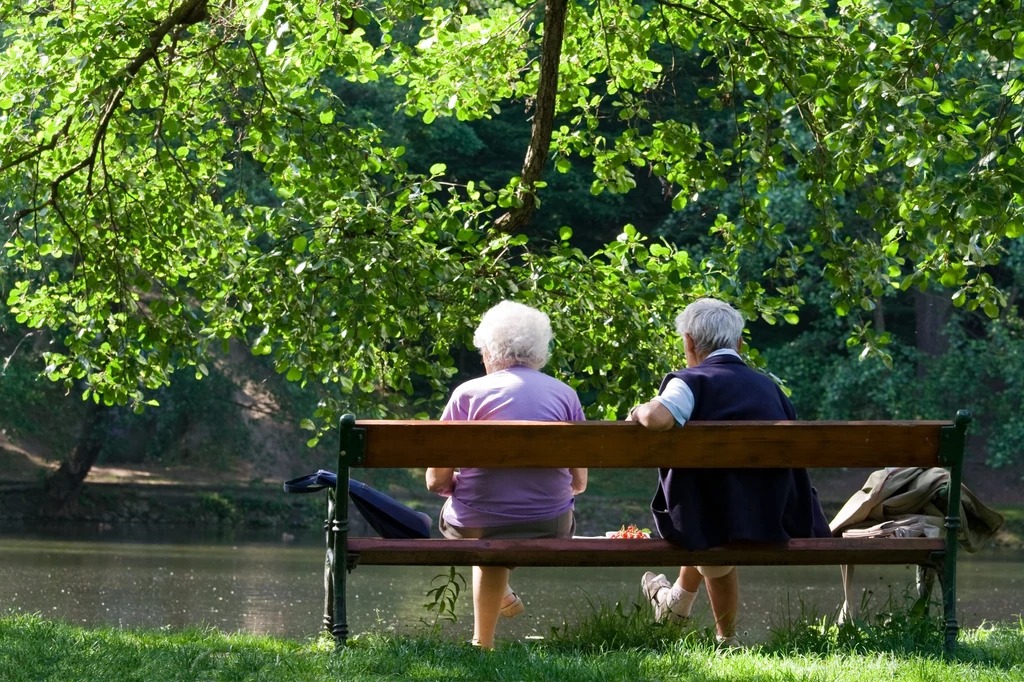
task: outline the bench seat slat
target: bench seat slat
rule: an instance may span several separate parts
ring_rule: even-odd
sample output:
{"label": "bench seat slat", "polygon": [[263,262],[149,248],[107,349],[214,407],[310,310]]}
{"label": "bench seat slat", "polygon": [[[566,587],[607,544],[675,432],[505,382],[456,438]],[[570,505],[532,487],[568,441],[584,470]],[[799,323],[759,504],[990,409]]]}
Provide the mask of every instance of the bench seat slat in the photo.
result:
{"label": "bench seat slat", "polygon": [[485,540],[395,540],[375,538],[348,538],[348,551],[358,553],[360,565],[424,565],[437,566],[460,565],[571,566],[612,566],[751,565],[928,564],[935,553],[945,550],[943,539],[921,538],[856,538],[794,539],[784,543],[742,543],[692,553],[661,539],[637,540],[579,539]]}
{"label": "bench seat slat", "polygon": [[644,468],[668,467],[689,468],[732,468],[937,466],[941,428],[952,423],[940,421],[858,422],[695,422],[668,432],[653,432],[630,422],[588,422],[584,423],[471,421],[461,422],[360,420],[355,426],[365,430],[365,460],[358,466],[376,468],[433,467],[462,467],[526,468],[541,467]]}

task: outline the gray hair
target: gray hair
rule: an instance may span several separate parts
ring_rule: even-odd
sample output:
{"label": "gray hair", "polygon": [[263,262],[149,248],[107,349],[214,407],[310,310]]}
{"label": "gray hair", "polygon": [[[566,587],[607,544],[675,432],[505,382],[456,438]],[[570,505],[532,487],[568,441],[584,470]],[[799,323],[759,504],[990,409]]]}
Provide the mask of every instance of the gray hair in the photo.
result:
{"label": "gray hair", "polygon": [[494,369],[499,370],[518,365],[524,365],[533,369],[539,369],[547,363],[549,352],[549,344],[554,337],[548,316],[543,312],[525,305],[506,300],[499,303],[484,314],[474,334],[473,343],[482,352],[486,352]]}
{"label": "gray hair", "polygon": [[726,348],[735,349],[741,339],[745,323],[740,313],[727,303],[713,298],[703,298],[695,301],[686,307],[675,320],[676,328],[681,337],[688,333],[693,340],[694,348],[698,355],[707,355],[717,350]]}

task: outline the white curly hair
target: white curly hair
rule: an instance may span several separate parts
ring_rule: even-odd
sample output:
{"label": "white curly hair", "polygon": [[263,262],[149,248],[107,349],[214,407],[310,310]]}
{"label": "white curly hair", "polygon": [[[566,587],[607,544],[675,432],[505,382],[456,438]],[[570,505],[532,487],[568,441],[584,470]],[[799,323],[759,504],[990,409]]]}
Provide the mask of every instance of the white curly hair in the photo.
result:
{"label": "white curly hair", "polygon": [[717,350],[727,348],[735,350],[742,336],[745,323],[740,313],[727,303],[713,298],[703,298],[695,301],[686,307],[676,319],[676,330],[682,336],[688,333],[693,341],[695,352],[701,356],[705,356]]}
{"label": "white curly hair", "polygon": [[549,354],[549,345],[553,337],[550,321],[546,313],[522,304],[506,300],[489,309],[483,316],[474,334],[473,343],[482,353],[486,353],[492,370],[497,371],[520,364],[538,370],[546,364]]}

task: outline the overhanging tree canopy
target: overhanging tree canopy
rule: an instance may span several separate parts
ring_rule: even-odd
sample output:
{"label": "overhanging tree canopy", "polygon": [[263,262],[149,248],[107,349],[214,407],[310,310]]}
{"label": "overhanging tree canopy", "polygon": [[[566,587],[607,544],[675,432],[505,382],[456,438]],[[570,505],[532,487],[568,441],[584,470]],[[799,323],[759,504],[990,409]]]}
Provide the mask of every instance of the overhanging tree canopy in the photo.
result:
{"label": "overhanging tree canopy", "polygon": [[[336,2],[258,0],[96,0],[91,3],[22,1],[0,10],[0,169],[7,254],[21,274],[6,299],[20,321],[53,330],[60,341],[45,370],[53,380],[85,380],[93,400],[140,405],[181,366],[203,373],[211,345],[240,338],[293,379],[326,384],[319,426],[329,424],[342,405],[366,413],[417,412],[413,387],[425,380],[439,398],[455,346],[466,344],[479,311],[507,296],[551,311],[559,344],[554,361],[596,398],[591,413],[610,415],[653,385],[675,353],[667,340],[671,316],[692,297],[713,293],[733,300],[749,318],[794,320],[802,299],[794,275],[808,256],[822,259],[838,315],[869,308],[886,287],[951,286],[953,301],[997,316],[1003,297],[983,268],[999,259],[1005,239],[1024,232],[1018,163],[1024,46],[1019,9],[1009,3],[750,1]],[[677,211],[704,193],[736,186],[741,207],[712,221],[713,250],[699,260],[667,243],[652,243],[627,225],[618,241],[587,255],[569,244],[532,243],[523,231],[544,193],[544,177],[576,164],[593,165],[593,193],[631,191],[639,174],[657,176]],[[520,175],[493,189],[471,178],[449,178],[443,157],[424,175],[410,173],[380,124],[355,124],[334,87],[340,79],[362,83],[388,81],[405,89],[402,110],[429,123],[438,117],[481,118],[503,107],[524,105],[534,125]],[[706,106],[732,113],[725,136],[672,116],[678,70],[696,62],[695,87]],[[769,204],[770,192],[794,181],[806,184],[814,222],[788,225]],[[770,269],[750,273],[741,256],[752,248],[772,254]],[[868,326],[853,331],[869,353],[880,343]],[[842,206],[855,206],[861,222],[844,225]],[[256,175],[268,190],[259,196],[248,179]]]}

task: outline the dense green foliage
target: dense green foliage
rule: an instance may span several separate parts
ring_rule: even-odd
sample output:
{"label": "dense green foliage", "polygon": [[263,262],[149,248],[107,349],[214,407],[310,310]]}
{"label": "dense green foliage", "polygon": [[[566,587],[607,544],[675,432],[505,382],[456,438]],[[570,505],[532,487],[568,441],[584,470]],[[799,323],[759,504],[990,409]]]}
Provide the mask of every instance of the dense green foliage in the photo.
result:
{"label": "dense green foliage", "polygon": [[867,628],[860,644],[842,641],[810,624],[789,640],[779,639],[750,651],[723,653],[715,651],[704,635],[664,637],[652,625],[632,630],[649,638],[640,644],[601,643],[599,629],[585,628],[564,638],[540,642],[507,644],[487,653],[463,644],[435,639],[416,639],[380,634],[360,636],[346,651],[333,655],[327,639],[305,644],[244,634],[228,635],[210,630],[156,632],[84,628],[46,621],[34,616],[0,617],[0,675],[10,682],[54,680],[255,680],[277,681],[409,679],[426,680],[654,680],[678,678],[692,680],[890,680],[932,682],[939,680],[1024,680],[1024,627],[1009,625],[964,633],[956,659],[947,662],[935,653],[929,637],[896,628]]}
{"label": "dense green foliage", "polygon": [[[54,381],[83,382],[87,398],[140,407],[183,366],[207,374],[212,350],[230,338],[243,340],[290,380],[320,386],[319,431],[345,407],[364,414],[417,413],[437,405],[479,311],[508,296],[552,312],[559,340],[553,367],[586,395],[591,416],[614,416],[645,392],[679,355],[668,342],[671,315],[692,297],[713,293],[735,301],[749,319],[795,322],[810,288],[825,287],[827,307],[854,320],[848,329],[870,356],[888,340],[859,317],[890,292],[939,285],[953,288],[953,303],[997,317],[1008,296],[992,267],[1022,230],[1018,143],[1022,87],[1016,70],[1024,39],[1013,3],[823,2],[568,3],[551,143],[532,150],[554,161],[547,182],[516,173],[528,136],[518,108],[542,94],[544,55],[538,54],[544,19],[560,2],[356,2],[162,0],[80,3],[37,0],[6,6],[0,72],[0,172],[10,287],[5,296],[16,322],[51,334],[46,372]],[[534,200],[543,208],[528,230],[511,235],[493,227]],[[422,123],[376,116],[389,101]],[[574,203],[546,209],[556,187]],[[488,147],[492,153],[482,166],[472,152]]]}
{"label": "dense green foliage", "polygon": [[984,438],[984,449],[975,448],[989,464],[997,467],[1019,462],[1024,448],[1024,419],[1019,408],[1024,402],[1024,321],[1012,310],[1000,319],[986,322],[972,315],[954,315],[942,332],[949,349],[940,355],[930,355],[914,346],[912,333],[908,338],[895,335],[888,349],[893,361],[890,368],[879,362],[862,362],[858,353],[846,348],[831,319],[813,326],[791,340],[764,348],[769,367],[785,378],[799,416],[804,419],[846,420],[883,419],[949,419],[958,409],[969,408],[979,420],[971,432]]}

